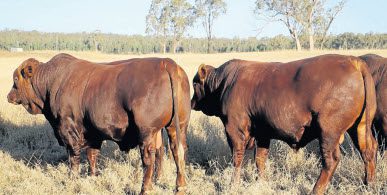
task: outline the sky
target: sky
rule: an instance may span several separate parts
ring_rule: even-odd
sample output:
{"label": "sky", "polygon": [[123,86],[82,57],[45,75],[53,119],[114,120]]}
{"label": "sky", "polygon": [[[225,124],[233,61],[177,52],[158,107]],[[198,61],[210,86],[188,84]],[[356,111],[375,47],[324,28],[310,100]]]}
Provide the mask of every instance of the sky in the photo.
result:
{"label": "sky", "polygon": [[[15,29],[28,31],[35,30],[45,32],[92,32],[96,30],[106,33],[112,33],[128,35],[139,34],[145,35],[145,20],[151,1],[150,0],[52,0],[0,0],[0,30],[11,29]],[[289,35],[287,30],[281,23],[269,23],[257,19],[257,16],[253,14],[255,0],[226,0],[227,6],[227,13],[216,19],[214,25],[214,33],[215,37],[224,37],[229,38],[238,37],[242,38],[253,37],[271,37],[280,34]],[[387,33],[387,0],[347,0],[347,4],[342,12],[332,24],[330,32],[336,34],[345,32],[364,33],[372,32],[379,33]],[[189,29],[186,35],[196,37],[205,37],[205,32],[201,24],[198,21],[195,26]],[[330,4],[334,4],[338,0],[326,0]]]}

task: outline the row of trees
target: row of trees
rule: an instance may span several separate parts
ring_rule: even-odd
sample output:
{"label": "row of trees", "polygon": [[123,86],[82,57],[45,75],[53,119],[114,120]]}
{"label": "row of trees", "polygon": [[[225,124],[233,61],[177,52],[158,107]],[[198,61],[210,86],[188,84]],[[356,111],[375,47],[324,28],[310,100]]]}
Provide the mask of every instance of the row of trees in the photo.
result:
{"label": "row of trees", "polygon": [[[58,50],[93,51],[108,53],[162,53],[163,51],[170,52],[174,51],[181,52],[204,53],[208,51],[208,38],[194,38],[186,37],[181,40],[178,48],[174,43],[171,38],[166,41],[165,45],[161,44],[165,40],[158,37],[137,35],[126,36],[128,35],[106,34],[97,31],[90,33],[45,33],[34,31],[5,30],[0,32],[0,50],[8,50],[12,47],[20,47],[27,51],[36,50]],[[254,37],[245,39],[235,38],[231,39],[227,38],[212,38],[211,50],[215,52],[243,52],[266,51],[287,49],[296,49],[297,45],[292,37],[281,35],[269,38],[267,37],[259,39]],[[364,34],[345,33],[337,35],[327,35],[321,49],[387,49],[387,34],[378,34],[370,33]],[[299,37],[302,47],[308,47],[308,38],[307,34]],[[316,38],[321,39],[318,35]]]}

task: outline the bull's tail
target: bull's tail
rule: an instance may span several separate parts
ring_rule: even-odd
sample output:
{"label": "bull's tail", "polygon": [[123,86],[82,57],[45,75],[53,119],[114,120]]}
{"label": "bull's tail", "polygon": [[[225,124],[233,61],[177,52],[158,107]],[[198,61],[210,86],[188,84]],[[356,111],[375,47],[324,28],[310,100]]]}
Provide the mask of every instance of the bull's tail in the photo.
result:
{"label": "bull's tail", "polygon": [[181,134],[179,116],[178,112],[179,113],[178,92],[179,88],[178,83],[178,66],[174,63],[168,63],[164,61],[164,66],[169,76],[170,80],[172,93],[173,109],[173,113],[176,132],[176,146],[178,149],[178,154],[179,158],[184,158],[184,149],[181,142]]}
{"label": "bull's tail", "polygon": [[367,64],[361,59],[356,59],[356,65],[357,69],[361,72],[363,79],[364,85],[365,97],[363,111],[360,122],[357,128],[358,147],[360,151],[363,160],[365,164],[365,176],[364,180],[365,184],[367,184],[374,181],[375,175],[377,147],[377,143],[375,139],[372,134],[372,124],[373,120],[376,110],[376,95],[374,82],[371,73],[369,72]]}
{"label": "bull's tail", "polygon": [[375,115],[376,107],[376,94],[374,82],[371,73],[369,72],[367,64],[363,61],[362,60],[358,60],[358,64],[362,75],[363,77],[365,92],[365,107],[364,111],[366,122],[366,148],[372,147],[373,148],[375,146],[369,145],[374,143],[368,139],[372,139],[372,128],[373,116]]}
{"label": "bull's tail", "polygon": [[376,152],[378,145],[375,139],[372,134],[372,124],[373,120],[376,110],[376,97],[375,86],[374,81],[366,63],[360,59],[356,59],[356,65],[357,69],[361,72],[363,78],[365,98],[364,99],[364,107],[361,120],[359,125],[357,128],[357,139],[359,149],[362,154],[363,160],[368,161],[375,159],[376,161]]}

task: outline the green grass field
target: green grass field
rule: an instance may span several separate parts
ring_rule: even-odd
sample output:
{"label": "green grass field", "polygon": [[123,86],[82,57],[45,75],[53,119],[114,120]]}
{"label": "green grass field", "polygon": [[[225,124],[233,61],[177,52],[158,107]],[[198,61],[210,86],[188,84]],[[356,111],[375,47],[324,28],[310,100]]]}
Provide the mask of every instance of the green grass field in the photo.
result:
{"label": "green grass field", "polygon": [[[134,149],[128,153],[121,152],[113,142],[104,142],[98,166],[101,176],[93,177],[87,176],[87,162],[84,154],[82,157],[81,176],[77,178],[70,178],[66,150],[58,145],[51,128],[43,116],[32,116],[21,106],[16,106],[8,103],[6,97],[12,86],[12,73],[20,63],[29,57],[33,57],[40,61],[45,62],[58,53],[51,51],[16,53],[0,52],[0,194],[137,194],[141,191],[142,175],[141,161],[138,149]],[[188,194],[304,194],[310,193],[320,172],[321,165],[317,141],[312,142],[305,148],[296,153],[285,144],[278,141],[272,142],[269,158],[267,162],[266,179],[255,180],[256,172],[252,151],[247,152],[244,162],[241,186],[237,189],[230,189],[229,185],[232,173],[231,158],[231,153],[227,144],[223,126],[218,118],[208,117],[198,112],[192,111],[191,119],[187,137],[189,148],[186,170],[188,182]],[[327,53],[336,53],[356,56],[368,53],[374,53],[387,57],[387,50],[353,50],[351,51],[325,51],[305,52],[285,51],[254,53],[202,54],[134,55],[114,55],[85,52],[67,52],[77,57],[96,62],[104,62],[139,57],[170,57],[183,67],[191,81],[198,67],[202,63],[218,66],[228,60],[235,58],[260,61],[281,61],[285,62]],[[376,182],[371,186],[363,186],[363,163],[357,151],[352,148],[347,138],[343,145],[342,157],[332,181],[327,190],[327,194],[387,194],[387,162],[386,157],[379,153],[378,158]],[[154,186],[154,194],[172,194],[175,187],[175,166],[173,162],[165,158],[163,176]]]}

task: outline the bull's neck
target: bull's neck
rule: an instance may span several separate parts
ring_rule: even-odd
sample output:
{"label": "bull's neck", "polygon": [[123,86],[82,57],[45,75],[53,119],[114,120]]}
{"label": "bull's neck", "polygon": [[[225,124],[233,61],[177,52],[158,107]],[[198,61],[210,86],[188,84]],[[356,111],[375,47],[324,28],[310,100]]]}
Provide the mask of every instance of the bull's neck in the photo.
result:
{"label": "bull's neck", "polygon": [[40,99],[46,104],[48,92],[48,89],[50,81],[56,76],[52,74],[47,74],[49,73],[47,65],[43,63],[41,63],[41,64],[37,66],[34,74],[32,78],[31,79],[32,85],[36,95]]}
{"label": "bull's neck", "polygon": [[209,72],[209,76],[208,74],[206,81],[205,79],[205,86],[207,86],[207,88],[208,92],[212,94],[212,95],[216,95],[212,93],[215,93],[217,91],[220,86],[221,81],[220,81],[219,77],[219,73],[218,73],[217,69],[212,70],[214,71]]}
{"label": "bull's neck", "polygon": [[205,87],[206,85],[205,91],[206,95],[207,114],[216,116],[221,117],[222,113],[221,102],[222,94],[223,90],[221,85],[222,81],[221,77],[220,79],[220,74],[217,69],[214,69],[214,70],[210,72],[205,81]]}

